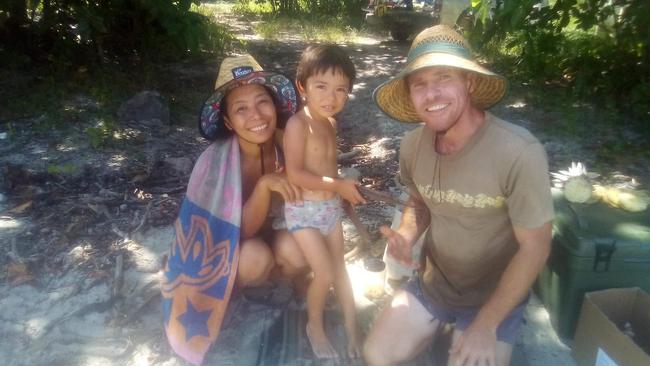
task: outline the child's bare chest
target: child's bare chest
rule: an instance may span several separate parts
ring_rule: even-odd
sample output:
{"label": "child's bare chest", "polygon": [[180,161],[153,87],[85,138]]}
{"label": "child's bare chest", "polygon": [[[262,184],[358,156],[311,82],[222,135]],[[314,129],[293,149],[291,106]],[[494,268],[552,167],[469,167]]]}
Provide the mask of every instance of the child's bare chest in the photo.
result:
{"label": "child's bare chest", "polygon": [[333,126],[320,123],[315,123],[310,125],[309,133],[307,134],[306,149],[306,154],[308,159],[322,159],[328,162],[332,157],[336,159],[336,132]]}

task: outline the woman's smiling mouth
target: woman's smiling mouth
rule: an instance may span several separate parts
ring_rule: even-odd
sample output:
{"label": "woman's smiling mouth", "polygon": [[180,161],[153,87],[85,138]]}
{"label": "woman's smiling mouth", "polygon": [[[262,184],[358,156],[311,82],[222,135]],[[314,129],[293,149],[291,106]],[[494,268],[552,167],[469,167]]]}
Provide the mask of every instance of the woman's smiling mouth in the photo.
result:
{"label": "woman's smiling mouth", "polygon": [[268,122],[267,124],[259,125],[248,129],[251,131],[254,132],[259,132],[265,130],[267,127],[268,129]]}

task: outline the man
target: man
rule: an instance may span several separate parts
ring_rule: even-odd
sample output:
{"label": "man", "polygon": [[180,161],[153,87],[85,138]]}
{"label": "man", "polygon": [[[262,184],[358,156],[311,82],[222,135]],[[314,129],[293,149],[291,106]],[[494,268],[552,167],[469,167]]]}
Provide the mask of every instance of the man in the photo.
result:
{"label": "man", "polygon": [[553,212],[546,156],[542,145],[525,129],[503,121],[485,111],[504,96],[507,86],[505,79],[480,66],[471,58],[467,42],[449,26],[438,25],[424,30],[414,39],[405,68],[394,78],[378,87],[374,94],[375,102],[390,117],[408,123],[424,122],[421,126],[404,135],[400,149],[400,178],[410,191],[410,204],[405,209],[401,223],[396,231],[383,226],[380,231],[387,239],[388,253],[407,265],[411,260],[413,242],[423,234],[425,240],[420,261],[418,277],[407,284],[380,313],[364,345],[364,357],[369,365],[395,365],[413,358],[427,347],[443,323],[455,323],[448,365],[508,365],[531,286],[549,255]]}

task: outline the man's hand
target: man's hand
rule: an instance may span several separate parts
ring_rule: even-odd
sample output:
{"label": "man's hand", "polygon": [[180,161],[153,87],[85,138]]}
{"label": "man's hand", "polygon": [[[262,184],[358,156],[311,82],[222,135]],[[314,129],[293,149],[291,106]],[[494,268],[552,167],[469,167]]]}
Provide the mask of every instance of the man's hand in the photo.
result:
{"label": "man's hand", "polygon": [[290,203],[298,202],[302,200],[302,196],[301,189],[297,186],[290,183],[287,178],[286,173],[280,172],[282,173],[273,173],[265,175],[260,179],[268,190],[272,192],[276,192],[280,194],[283,198],[285,202],[292,202]]}
{"label": "man's hand", "polygon": [[367,203],[363,197],[359,192],[357,188],[358,182],[354,180],[348,179],[337,179],[336,182],[336,192],[344,199],[348,201],[353,205],[356,205],[360,203]]}
{"label": "man's hand", "polygon": [[479,365],[496,366],[496,353],[497,343],[496,330],[482,324],[476,318],[451,347],[450,354],[454,361],[453,366],[468,366]]}
{"label": "man's hand", "polygon": [[385,225],[380,227],[380,233],[387,239],[387,253],[391,256],[399,263],[413,269],[417,269],[419,267],[419,263],[413,261],[413,256],[412,251],[414,243],[412,239],[408,240],[400,233],[391,229]]}

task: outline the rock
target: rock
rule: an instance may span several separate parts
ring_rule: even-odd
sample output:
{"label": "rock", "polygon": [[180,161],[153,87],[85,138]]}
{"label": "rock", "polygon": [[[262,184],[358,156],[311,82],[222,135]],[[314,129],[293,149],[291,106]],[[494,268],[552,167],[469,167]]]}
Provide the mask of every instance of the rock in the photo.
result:
{"label": "rock", "polygon": [[170,117],[169,106],[161,95],[155,91],[144,91],[137,94],[120,106],[117,113],[118,117],[122,122],[127,123],[133,121],[139,123],[146,120],[147,126],[159,123],[167,126],[170,122]]}
{"label": "rock", "polygon": [[87,260],[90,258],[91,247],[87,245],[86,246],[78,245],[69,251],[64,257],[64,268],[69,268],[77,264]]}
{"label": "rock", "polygon": [[182,157],[178,158],[165,158],[164,163],[167,169],[172,176],[186,176],[190,174],[192,170],[193,166],[192,160],[186,157]]}

